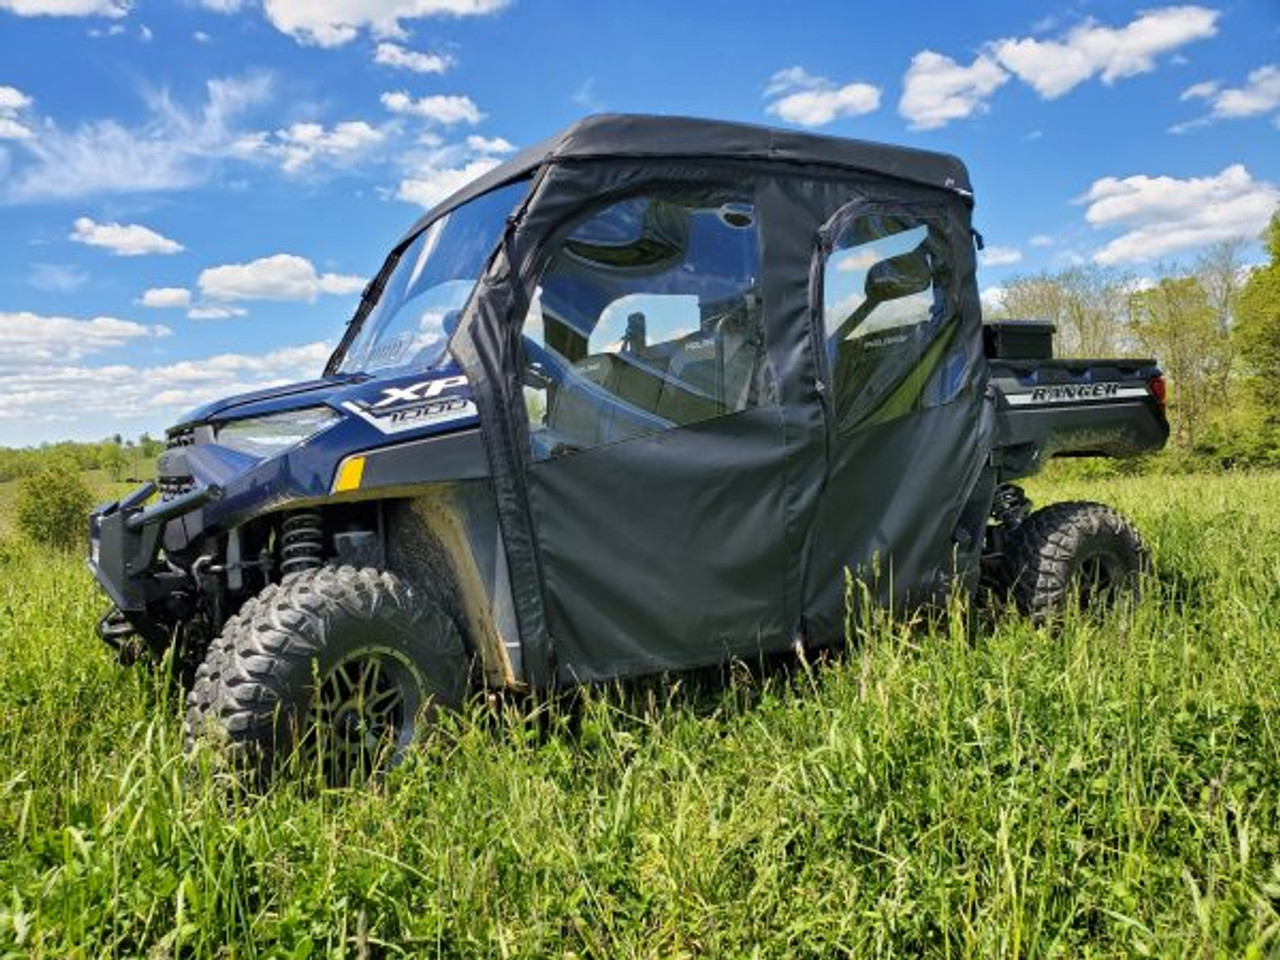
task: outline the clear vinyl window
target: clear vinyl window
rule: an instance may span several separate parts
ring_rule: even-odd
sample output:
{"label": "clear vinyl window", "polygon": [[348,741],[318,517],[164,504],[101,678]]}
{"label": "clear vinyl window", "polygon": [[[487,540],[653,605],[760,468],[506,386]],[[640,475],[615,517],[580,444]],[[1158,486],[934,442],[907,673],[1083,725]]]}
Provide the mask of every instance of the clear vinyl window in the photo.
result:
{"label": "clear vinyl window", "polygon": [[670,429],[754,407],[762,402],[768,378],[761,313],[759,231],[753,204],[735,196],[715,196],[704,191],[697,194],[663,193],[631,198],[610,205],[574,225],[552,252],[522,327],[522,376],[533,457],[539,460]]}
{"label": "clear vinyl window", "polygon": [[344,373],[364,372],[385,375],[434,367],[446,360],[446,350],[463,310],[506,224],[506,219],[529,189],[528,181],[520,181],[487,193],[438,218],[392,256],[393,267],[385,279],[375,306],[365,317],[337,368]]}
{"label": "clear vinyl window", "polygon": [[945,371],[957,318],[953,290],[950,248],[945,234],[935,222],[912,217],[868,213],[848,219],[839,231],[825,260],[822,277],[823,316],[834,407],[841,430],[891,420],[946,400],[950,392]]}

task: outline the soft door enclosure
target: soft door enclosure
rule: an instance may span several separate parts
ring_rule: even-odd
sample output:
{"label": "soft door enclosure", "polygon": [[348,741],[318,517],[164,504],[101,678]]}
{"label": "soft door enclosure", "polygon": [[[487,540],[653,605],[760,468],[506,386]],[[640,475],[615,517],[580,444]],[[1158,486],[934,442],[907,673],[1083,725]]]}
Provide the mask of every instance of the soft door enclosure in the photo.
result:
{"label": "soft door enclosure", "polygon": [[545,616],[561,678],[591,679],[707,664],[776,648],[788,641],[783,461],[785,450],[781,397],[768,348],[761,217],[751,181],[727,182],[713,170],[657,176],[648,168],[626,187],[592,200],[546,234],[529,285],[516,358],[520,398],[514,409],[522,440],[529,509],[543,577]]}
{"label": "soft door enclosure", "polygon": [[819,355],[827,400],[827,475],[806,551],[805,615],[807,632],[815,639],[840,638],[846,609],[846,573],[865,582],[876,601],[906,605],[940,600],[956,584],[970,584],[979,557],[991,491],[989,455],[992,432],[978,303],[974,302],[974,262],[967,205],[941,192],[887,184],[846,199],[821,227],[811,267],[810,300],[821,345]]}
{"label": "soft door enclosure", "polygon": [[575,127],[552,145],[466,311],[452,346],[472,382],[489,453],[529,682],[539,685],[703,665],[790,646],[801,633],[814,641],[839,638],[844,613],[844,571],[878,569],[897,597],[930,595],[973,566],[980,543],[990,438],[965,172],[951,157],[738,126],[659,118],[604,118]]}

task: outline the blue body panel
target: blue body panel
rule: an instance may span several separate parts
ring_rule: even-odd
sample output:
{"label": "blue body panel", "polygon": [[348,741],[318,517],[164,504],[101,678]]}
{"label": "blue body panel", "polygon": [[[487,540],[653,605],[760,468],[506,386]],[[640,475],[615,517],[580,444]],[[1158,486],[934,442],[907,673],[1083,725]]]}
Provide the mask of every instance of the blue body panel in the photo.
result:
{"label": "blue body panel", "polygon": [[362,379],[368,381],[368,376],[337,375],[332,377],[311,380],[262,389],[219,399],[188,411],[181,416],[173,429],[233,416],[237,418],[246,415],[237,408],[246,407],[258,408],[262,403],[280,410],[294,409],[298,406],[310,405],[314,401],[292,402],[294,398],[305,395],[311,397],[327,394],[350,385]]}
{"label": "blue body panel", "polygon": [[[470,387],[457,364],[451,361],[434,369],[387,377],[332,377],[231,397],[191,411],[171,433],[203,427],[212,429],[212,440],[186,447],[186,462],[197,486],[215,485],[224,492],[219,499],[170,524],[165,546],[173,550],[211,528],[225,529],[290,503],[329,497],[339,464],[350,455],[477,428],[478,418]],[[276,456],[260,458],[219,445],[216,430],[225,423],[325,405],[342,417],[306,441]]]}
{"label": "blue body panel", "polygon": [[366,374],[352,375],[338,375],[230,396],[186,412],[169,432],[200,424],[260,416],[324,404],[342,412],[342,403],[360,400],[377,400],[390,388],[404,388],[412,384],[462,375],[462,368],[450,357],[446,362],[434,368],[387,376],[372,377]]}

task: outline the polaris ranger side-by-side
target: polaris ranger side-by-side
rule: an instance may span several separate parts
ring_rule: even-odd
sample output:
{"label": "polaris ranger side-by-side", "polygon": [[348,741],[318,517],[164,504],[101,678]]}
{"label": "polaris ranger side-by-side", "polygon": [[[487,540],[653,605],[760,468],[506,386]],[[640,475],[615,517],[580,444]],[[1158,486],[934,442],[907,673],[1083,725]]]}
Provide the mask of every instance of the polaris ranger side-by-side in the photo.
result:
{"label": "polaris ranger side-by-side", "polygon": [[1073,590],[1123,590],[1145,562],[1142,543],[1128,522],[1100,504],[1058,504],[1033,513],[1014,483],[1056,455],[1124,456],[1161,447],[1167,436],[1162,376],[1152,360],[1053,360],[1045,325],[981,323],[968,173],[957,158],[917,150],[702,120],[640,116],[593,116],[487,173],[430,211],[398,244],[371,283],[321,379],[229,398],[194,411],[170,430],[156,481],[93,513],[91,567],[114,605],[99,632],[119,648],[175,649],[195,673],[187,704],[190,737],[213,730],[263,760],[295,745],[298,730],[323,733],[340,765],[404,746],[432,707],[456,705],[478,687],[534,690],[716,663],[844,639],[844,570],[878,570],[878,602],[917,605],[984,583],[1007,591],[1034,618],[1052,618]]}

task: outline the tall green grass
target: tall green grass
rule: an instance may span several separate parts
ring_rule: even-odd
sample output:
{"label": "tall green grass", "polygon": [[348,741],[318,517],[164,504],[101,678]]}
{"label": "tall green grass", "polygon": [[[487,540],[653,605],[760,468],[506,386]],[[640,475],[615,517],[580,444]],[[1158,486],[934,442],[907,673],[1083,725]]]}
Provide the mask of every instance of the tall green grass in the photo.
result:
{"label": "tall green grass", "polygon": [[721,690],[680,681],[588,696],[579,711],[479,711],[448,722],[384,782],[365,790],[329,791],[287,782],[260,796],[233,789],[212,757],[183,758],[178,708],[144,670],[118,668],[91,634],[103,604],[79,560],[0,546],[0,955],[56,957],[583,956],[601,957],[1066,956],[1264,957],[1280,955],[1280,474],[1038,484],[1039,499],[1102,498],[1132,515],[1152,545],[1160,577],[1132,616],[1068,623],[1058,635],[1007,616],[969,636],[962,616],[922,633],[872,613],[852,624],[861,642],[835,661],[765,678],[741,671]]}

